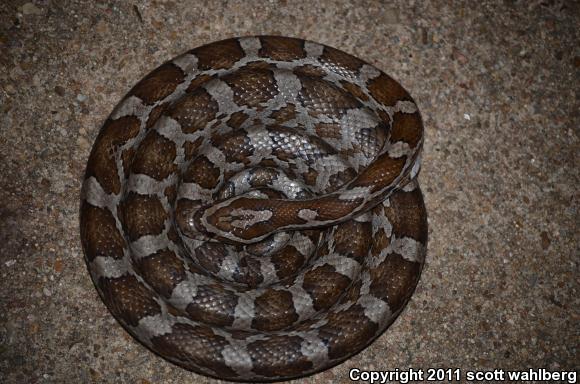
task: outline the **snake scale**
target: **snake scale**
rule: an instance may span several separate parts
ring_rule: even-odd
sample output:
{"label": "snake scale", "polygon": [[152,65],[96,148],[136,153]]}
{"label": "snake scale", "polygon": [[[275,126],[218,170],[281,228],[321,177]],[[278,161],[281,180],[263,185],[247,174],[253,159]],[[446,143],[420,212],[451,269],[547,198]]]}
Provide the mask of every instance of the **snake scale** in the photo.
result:
{"label": "snake scale", "polygon": [[417,181],[423,137],[423,124],[414,100],[396,81],[374,67],[340,50],[305,40],[275,36],[254,36],[222,40],[192,50],[158,67],[132,88],[103,124],[90,155],[83,184],[80,211],[81,237],[88,269],[99,294],[114,316],[132,336],[160,356],[182,367],[209,376],[236,381],[277,381],[308,375],[332,367],[365,348],[393,322],[411,296],[421,273],[427,246],[427,215]]}

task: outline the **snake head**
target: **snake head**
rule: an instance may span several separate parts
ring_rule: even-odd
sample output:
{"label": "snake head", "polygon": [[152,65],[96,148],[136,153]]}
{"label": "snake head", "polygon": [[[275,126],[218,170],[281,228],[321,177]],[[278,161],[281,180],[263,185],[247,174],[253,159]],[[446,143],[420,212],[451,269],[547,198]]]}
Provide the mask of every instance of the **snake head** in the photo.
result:
{"label": "snake head", "polygon": [[232,243],[250,244],[262,240],[276,230],[272,223],[273,213],[264,199],[240,195],[210,206],[202,206],[194,204],[179,202],[176,211],[176,221],[182,233],[191,238],[199,238],[200,233],[206,236],[219,238]]}

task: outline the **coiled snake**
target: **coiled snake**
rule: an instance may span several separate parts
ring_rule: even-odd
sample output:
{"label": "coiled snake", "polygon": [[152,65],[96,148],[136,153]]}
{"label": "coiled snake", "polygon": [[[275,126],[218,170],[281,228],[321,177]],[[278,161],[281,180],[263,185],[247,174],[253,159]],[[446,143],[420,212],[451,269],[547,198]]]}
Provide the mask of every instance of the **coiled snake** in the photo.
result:
{"label": "coiled snake", "polygon": [[423,138],[422,120],[414,101],[398,83],[374,67],[337,49],[300,39],[270,36],[233,38],[196,48],[160,66],[137,84],[116,107],[99,132],[87,165],[81,201],[81,236],[87,264],[96,288],[110,311],[132,336],[161,356],[191,371],[228,380],[275,381],[307,375],[334,366],[366,347],[392,323],[410,297],[418,281],[426,252],[427,232],[426,212],[417,182]]}

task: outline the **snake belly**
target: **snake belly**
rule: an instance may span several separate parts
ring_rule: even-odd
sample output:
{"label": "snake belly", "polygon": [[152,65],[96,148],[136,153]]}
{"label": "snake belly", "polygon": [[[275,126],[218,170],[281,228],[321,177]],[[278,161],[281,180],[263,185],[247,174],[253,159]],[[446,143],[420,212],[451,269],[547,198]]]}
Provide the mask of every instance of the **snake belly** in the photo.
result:
{"label": "snake belly", "polygon": [[393,322],[407,303],[419,279],[427,247],[427,216],[418,182],[423,134],[422,120],[414,100],[395,80],[363,61],[334,48],[300,39],[272,36],[253,36],[219,41],[191,50],[164,64],[142,79],[119,103],[103,125],[90,154],[83,184],[80,213],[81,237],[89,272],[104,303],[127,331],[150,350],[181,367],[207,376],[236,381],[277,381],[308,375],[334,366],[365,348]]}

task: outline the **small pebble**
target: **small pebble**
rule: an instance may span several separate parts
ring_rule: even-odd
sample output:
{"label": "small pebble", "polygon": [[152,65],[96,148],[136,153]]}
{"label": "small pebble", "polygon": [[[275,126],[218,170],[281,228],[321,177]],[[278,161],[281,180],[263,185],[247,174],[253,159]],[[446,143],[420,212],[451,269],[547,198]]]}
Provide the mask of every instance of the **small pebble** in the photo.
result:
{"label": "small pebble", "polygon": [[78,94],[76,97],[76,99],[80,102],[84,102],[88,98],[87,96],[82,94]]}
{"label": "small pebble", "polygon": [[385,23],[391,25],[398,24],[399,20],[399,17],[398,12],[396,8],[386,8],[385,11]]}
{"label": "small pebble", "polygon": [[548,249],[551,243],[551,241],[549,237],[547,232],[543,231],[540,236],[541,238],[541,245],[543,250],[544,250]]}
{"label": "small pebble", "polygon": [[77,145],[80,149],[84,151],[89,149],[90,145],[90,144],[87,139],[81,136],[80,135],[77,139]]}
{"label": "small pebble", "polygon": [[65,95],[65,88],[61,86],[56,86],[54,89],[55,93],[61,97]]}
{"label": "small pebble", "polygon": [[56,259],[53,266],[54,270],[58,273],[62,272],[63,268],[63,263],[61,259]]}
{"label": "small pebble", "polygon": [[42,13],[42,10],[32,3],[30,2],[24,4],[21,9],[22,9],[22,13],[25,15],[37,15]]}
{"label": "small pebble", "polygon": [[11,84],[6,84],[4,87],[4,88],[8,94],[14,94],[16,91],[15,87]]}

